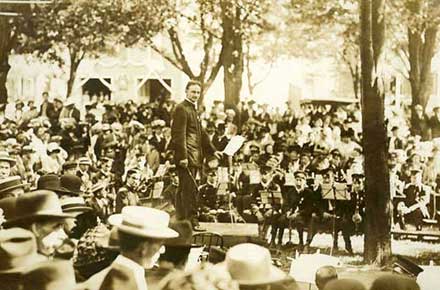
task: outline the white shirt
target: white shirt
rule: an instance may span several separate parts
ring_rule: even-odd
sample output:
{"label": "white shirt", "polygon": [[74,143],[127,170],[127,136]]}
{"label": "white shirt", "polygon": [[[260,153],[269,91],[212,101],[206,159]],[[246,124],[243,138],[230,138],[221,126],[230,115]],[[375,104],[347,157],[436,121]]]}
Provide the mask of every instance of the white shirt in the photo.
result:
{"label": "white shirt", "polygon": [[136,280],[137,288],[140,290],[146,290],[148,289],[147,284],[145,277],[145,270],[142,266],[130,259],[122,255],[118,255],[114,262],[113,262],[128,268],[132,270]]}

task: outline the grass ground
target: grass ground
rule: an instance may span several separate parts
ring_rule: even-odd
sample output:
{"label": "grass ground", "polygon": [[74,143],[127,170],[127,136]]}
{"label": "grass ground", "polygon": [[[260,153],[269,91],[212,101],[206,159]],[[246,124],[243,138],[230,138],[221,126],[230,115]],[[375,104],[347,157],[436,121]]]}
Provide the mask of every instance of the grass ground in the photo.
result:
{"label": "grass ground", "polygon": [[[322,254],[331,255],[340,259],[342,266],[338,269],[339,277],[352,278],[363,282],[368,289],[374,279],[382,274],[392,272],[392,267],[385,268],[381,269],[373,268],[363,262],[363,254],[364,236],[358,236],[352,237],[352,243],[354,255],[350,255],[344,248],[344,243],[342,237],[339,238],[339,250],[331,250],[332,242],[332,235],[323,233],[316,235],[312,243],[309,253],[314,253],[318,251]],[[440,265],[440,242],[421,241],[405,240],[392,240],[392,246],[393,254],[403,255],[419,265],[428,265],[433,262],[436,265]],[[279,265],[284,271],[289,272],[291,260],[300,250],[298,246],[298,237],[295,231],[292,235],[293,245],[285,246],[269,246],[273,257],[279,262]],[[300,283],[301,289],[316,289],[311,285]],[[284,244],[288,241],[288,235],[286,234],[283,240]]]}

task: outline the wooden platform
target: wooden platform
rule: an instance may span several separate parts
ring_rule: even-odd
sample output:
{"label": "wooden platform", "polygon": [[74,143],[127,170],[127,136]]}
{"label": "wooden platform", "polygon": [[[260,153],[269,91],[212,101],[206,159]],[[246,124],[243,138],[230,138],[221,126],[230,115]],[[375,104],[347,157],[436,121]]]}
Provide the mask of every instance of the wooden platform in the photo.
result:
{"label": "wooden platform", "polygon": [[237,223],[233,224],[229,223],[200,223],[201,226],[209,232],[217,233],[223,236],[224,242],[224,246],[229,247],[239,243],[250,242],[254,239],[256,239],[259,237],[258,232],[258,224],[250,223]]}

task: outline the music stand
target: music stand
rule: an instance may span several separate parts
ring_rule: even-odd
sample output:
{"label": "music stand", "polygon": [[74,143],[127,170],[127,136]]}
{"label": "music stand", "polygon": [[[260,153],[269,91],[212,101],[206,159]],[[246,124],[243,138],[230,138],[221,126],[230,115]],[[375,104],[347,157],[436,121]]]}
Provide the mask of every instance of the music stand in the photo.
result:
{"label": "music stand", "polygon": [[[338,183],[336,182],[332,184],[327,183],[323,184],[322,185],[322,198],[329,201],[333,200],[336,201],[340,200],[342,201],[346,201],[351,199],[351,197],[348,191],[347,190],[347,185],[344,183]],[[332,230],[333,238],[334,240],[338,238],[338,233],[334,232],[336,231],[336,208],[337,204],[335,201],[333,210],[334,212],[332,216]],[[330,255],[332,256],[333,250],[333,244],[330,251]]]}

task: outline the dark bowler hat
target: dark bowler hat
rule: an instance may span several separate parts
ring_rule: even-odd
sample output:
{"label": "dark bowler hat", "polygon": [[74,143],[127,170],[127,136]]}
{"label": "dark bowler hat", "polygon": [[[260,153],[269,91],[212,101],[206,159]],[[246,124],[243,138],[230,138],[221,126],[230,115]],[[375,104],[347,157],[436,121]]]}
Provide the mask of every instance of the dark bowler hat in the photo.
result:
{"label": "dark bowler hat", "polygon": [[47,190],[54,191],[58,193],[68,193],[69,191],[61,186],[60,177],[59,179],[58,175],[52,174],[46,174],[48,175],[41,176],[38,180],[37,185],[37,189],[40,190]]}
{"label": "dark bowler hat", "polygon": [[60,182],[61,188],[65,189],[67,193],[69,193],[73,195],[77,195],[82,192],[81,189],[82,182],[80,178],[78,176],[70,174],[65,174],[60,177]]}
{"label": "dark bowler hat", "polygon": [[20,176],[12,176],[0,180],[0,198],[5,195],[9,193],[12,190],[19,188],[23,188],[28,184],[23,184]]}
{"label": "dark bowler hat", "polygon": [[5,222],[5,226],[9,228],[19,223],[24,222],[31,222],[36,220],[40,218],[55,218],[60,219],[73,218],[74,216],[70,214],[63,213],[60,201],[58,197],[54,192],[46,190],[37,190],[17,197],[14,216],[9,219]]}

